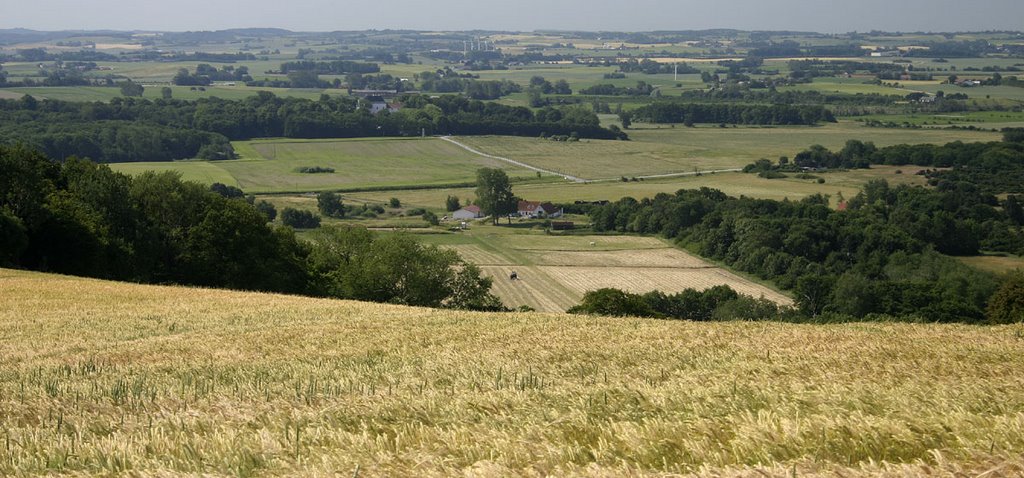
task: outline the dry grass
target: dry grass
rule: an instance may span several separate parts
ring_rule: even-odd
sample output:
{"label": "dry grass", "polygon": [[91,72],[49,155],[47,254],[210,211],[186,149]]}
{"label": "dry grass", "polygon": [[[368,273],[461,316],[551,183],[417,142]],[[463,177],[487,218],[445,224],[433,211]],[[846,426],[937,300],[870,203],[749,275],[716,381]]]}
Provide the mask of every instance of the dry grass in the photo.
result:
{"label": "dry grass", "polygon": [[1024,330],[1020,326],[987,328],[952,325],[860,324],[825,326],[748,323],[710,324],[538,314],[478,314],[249,293],[133,285],[0,270],[0,475],[319,475],[364,476],[658,476],[693,473],[709,476],[876,475],[1010,476],[1024,474]]}
{"label": "dry grass", "polygon": [[1013,256],[975,256],[971,257],[958,257],[957,259],[966,264],[979,269],[997,274],[1001,274],[1010,273],[1016,271],[1024,270],[1024,258]]}

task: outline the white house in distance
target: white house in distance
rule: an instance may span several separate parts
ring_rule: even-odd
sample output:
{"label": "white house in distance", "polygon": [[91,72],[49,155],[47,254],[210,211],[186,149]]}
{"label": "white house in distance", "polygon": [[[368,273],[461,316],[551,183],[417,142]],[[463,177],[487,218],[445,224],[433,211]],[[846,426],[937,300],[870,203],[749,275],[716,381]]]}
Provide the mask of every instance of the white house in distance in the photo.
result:
{"label": "white house in distance", "polygon": [[551,202],[522,201],[518,201],[517,213],[520,217],[527,218],[556,218],[562,216],[564,209],[556,208]]}
{"label": "white house in distance", "polygon": [[468,220],[482,218],[483,216],[481,209],[475,205],[468,205],[452,213],[452,218],[458,220]]}

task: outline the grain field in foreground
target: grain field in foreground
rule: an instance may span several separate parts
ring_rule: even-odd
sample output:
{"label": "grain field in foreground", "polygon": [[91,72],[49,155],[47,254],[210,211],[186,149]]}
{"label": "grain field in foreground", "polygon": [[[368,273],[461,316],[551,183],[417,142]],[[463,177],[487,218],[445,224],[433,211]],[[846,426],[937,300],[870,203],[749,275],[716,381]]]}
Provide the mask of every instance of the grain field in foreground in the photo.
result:
{"label": "grain field in foreground", "polygon": [[530,476],[561,475],[612,476],[686,474],[746,476],[981,474],[1004,476],[1024,474],[1024,327],[864,324],[819,326],[754,323],[693,323],[544,314],[481,314],[260,294],[124,284],[0,269],[0,475],[75,474],[131,475]]}

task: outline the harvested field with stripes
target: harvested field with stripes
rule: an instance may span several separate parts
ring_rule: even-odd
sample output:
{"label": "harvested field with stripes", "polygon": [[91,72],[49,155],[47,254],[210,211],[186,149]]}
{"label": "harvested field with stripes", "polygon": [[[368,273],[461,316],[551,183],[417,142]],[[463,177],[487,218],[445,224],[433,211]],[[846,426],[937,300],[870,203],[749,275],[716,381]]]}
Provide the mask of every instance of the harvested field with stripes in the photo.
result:
{"label": "harvested field with stripes", "polygon": [[[458,236],[443,236],[425,239],[456,250],[463,258],[480,266],[483,272],[494,280],[492,291],[509,307],[527,306],[542,312],[560,312],[578,304],[586,292],[603,288],[615,288],[635,293],[645,293],[655,290],[674,293],[690,288],[702,290],[719,285],[728,285],[741,294],[768,299],[780,304],[792,304],[792,300],[780,292],[732,273],[657,238],[629,236],[547,235],[532,231],[517,231],[503,227],[479,226]],[[511,272],[516,272],[518,280],[510,280]]]}

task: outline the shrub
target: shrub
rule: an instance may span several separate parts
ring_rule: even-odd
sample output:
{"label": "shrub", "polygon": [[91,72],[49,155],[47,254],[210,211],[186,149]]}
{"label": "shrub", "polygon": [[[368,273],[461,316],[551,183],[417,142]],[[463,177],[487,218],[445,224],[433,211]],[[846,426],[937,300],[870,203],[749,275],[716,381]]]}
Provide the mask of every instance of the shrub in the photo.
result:
{"label": "shrub", "polygon": [[297,169],[298,172],[303,173],[311,174],[326,173],[334,173],[336,169],[328,167],[313,166],[311,167],[301,167]]}
{"label": "shrub", "polygon": [[304,210],[299,210],[292,208],[285,208],[281,214],[282,223],[288,226],[298,229],[314,229],[320,226],[321,219],[310,211]]}
{"label": "shrub", "polygon": [[1006,324],[1024,322],[1024,273],[1018,272],[1009,276],[990,299],[986,313],[988,322],[994,324]]}
{"label": "shrub", "polygon": [[317,203],[320,213],[325,216],[335,218],[343,218],[345,215],[345,209],[340,195],[332,192],[322,192],[317,195]]}
{"label": "shrub", "polygon": [[267,217],[268,222],[272,222],[277,216],[277,211],[274,205],[264,200],[262,200],[255,204],[256,209],[262,213]]}

